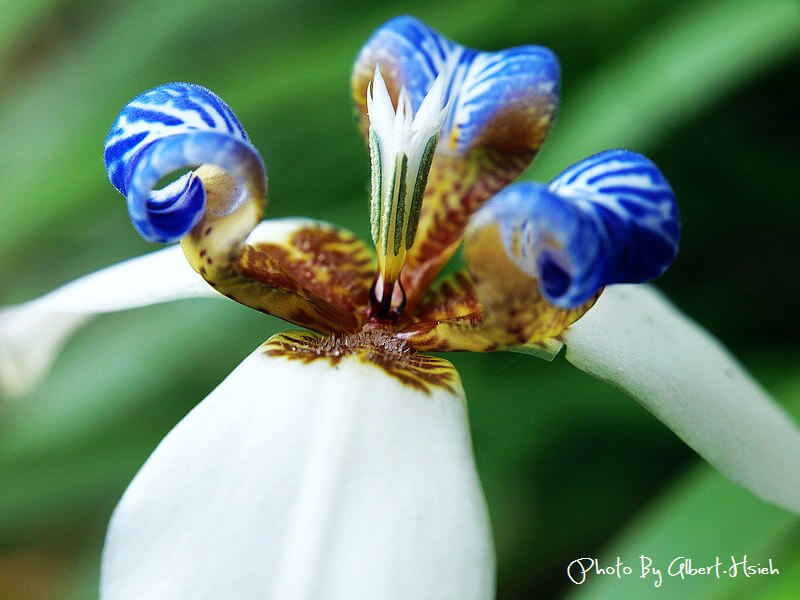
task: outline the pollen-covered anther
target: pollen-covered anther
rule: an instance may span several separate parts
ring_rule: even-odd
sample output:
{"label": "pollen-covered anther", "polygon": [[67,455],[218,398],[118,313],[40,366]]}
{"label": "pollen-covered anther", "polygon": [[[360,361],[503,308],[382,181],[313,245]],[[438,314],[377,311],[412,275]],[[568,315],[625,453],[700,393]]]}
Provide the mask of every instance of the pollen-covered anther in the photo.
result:
{"label": "pollen-covered anther", "polygon": [[441,127],[447,114],[446,95],[447,69],[441,71],[415,113],[408,93],[404,87],[399,91],[396,110],[378,66],[372,82],[368,87],[367,94],[368,115],[370,120],[369,141],[371,164],[371,189],[370,206],[371,234],[377,250],[379,274],[382,282],[377,313],[386,318],[392,303],[392,294],[404,263],[407,251],[412,247],[417,229],[422,202]]}

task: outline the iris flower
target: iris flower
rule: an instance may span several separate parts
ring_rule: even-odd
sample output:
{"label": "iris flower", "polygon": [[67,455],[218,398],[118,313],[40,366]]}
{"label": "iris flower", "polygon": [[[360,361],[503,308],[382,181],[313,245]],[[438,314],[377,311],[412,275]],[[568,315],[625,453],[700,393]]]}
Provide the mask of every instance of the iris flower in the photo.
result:
{"label": "iris flower", "polygon": [[[373,249],[342,227],[304,218],[262,220],[268,190],[263,162],[232,110],[215,93],[196,85],[173,82],[141,94],[122,109],[105,142],[105,161],[111,182],[126,198],[133,226],[149,241],[180,243],[102,270],[0,314],[0,379],[8,392],[22,392],[40,377],[69,333],[96,314],[195,296],[226,297],[304,328],[274,336],[258,348],[164,438],[129,486],[112,516],[102,559],[102,598],[387,598],[484,599],[494,595],[494,555],[485,503],[473,461],[464,391],[454,366],[429,351],[519,351],[553,360],[564,345],[568,362],[625,390],[724,474],[766,500],[800,511],[800,435],[795,425],[721,346],[645,282],[661,274],[676,256],[680,223],[673,193],[661,171],[647,158],[629,150],[609,150],[575,163],[549,183],[513,182],[535,157],[555,119],[559,95],[559,64],[551,51],[535,45],[482,53],[457,44],[412,17],[399,17],[381,26],[360,51],[351,78],[358,123],[369,149],[371,172],[369,203]],[[438,280],[442,268],[462,244],[466,267]],[[194,168],[159,190],[161,179],[188,168]]]}

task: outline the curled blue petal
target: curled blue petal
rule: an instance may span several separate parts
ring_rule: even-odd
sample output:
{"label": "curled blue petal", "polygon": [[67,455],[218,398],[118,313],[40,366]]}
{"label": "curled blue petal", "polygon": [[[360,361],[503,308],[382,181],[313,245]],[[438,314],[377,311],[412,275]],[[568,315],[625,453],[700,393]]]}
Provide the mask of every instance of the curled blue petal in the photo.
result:
{"label": "curled blue petal", "polygon": [[[500,125],[497,118],[506,116],[509,110],[527,106],[528,116],[522,110],[515,118],[523,121],[534,114],[537,122],[529,125],[536,130],[530,133],[537,145],[541,143],[554,116],[560,91],[560,66],[553,52],[542,46],[527,45],[496,52],[480,52],[458,44],[413,17],[401,16],[388,21],[378,29],[366,43],[356,62],[356,72],[362,71],[367,79],[371,78],[371,70],[376,62],[394,72],[396,78],[408,91],[415,112],[441,70],[447,68],[450,74],[447,96],[451,107],[442,129],[442,140],[448,140],[451,150],[463,153],[480,140],[496,142],[507,134],[508,123]],[[544,114],[546,122],[538,122]]]}
{"label": "curled blue petal", "polygon": [[590,157],[565,170],[548,185],[530,182],[514,184],[503,190],[476,215],[478,223],[499,222],[506,252],[524,272],[538,279],[541,290],[550,303],[563,308],[576,307],[590,299],[603,286],[615,283],[638,283],[648,281],[663,273],[676,256],[680,230],[678,212],[673,192],[659,169],[645,156],[626,150],[611,150]]}
{"label": "curled blue petal", "polygon": [[[199,179],[191,171],[160,190],[154,190],[160,179],[178,170],[207,163],[216,164],[243,183],[265,178],[263,164],[234,113],[218,96],[201,86],[184,83],[170,83],[155,88],[136,97],[123,108],[111,128],[105,142],[104,159],[109,179],[116,189],[126,196],[131,219],[138,232],[146,239],[157,242],[170,242],[182,237],[203,217],[206,205],[205,191]],[[227,212],[233,212],[238,205],[227,207]]]}

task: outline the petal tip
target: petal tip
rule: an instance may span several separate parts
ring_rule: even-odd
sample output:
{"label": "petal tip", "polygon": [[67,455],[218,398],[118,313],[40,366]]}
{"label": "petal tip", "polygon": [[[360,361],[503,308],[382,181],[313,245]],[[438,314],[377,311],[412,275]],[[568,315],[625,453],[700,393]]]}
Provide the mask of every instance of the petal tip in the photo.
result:
{"label": "petal tip", "polygon": [[210,90],[196,84],[168,83],[138,95],[124,107],[113,124],[105,141],[104,160],[109,178],[113,186],[127,198],[130,215],[135,228],[146,240],[158,242],[169,242],[181,238],[201,219],[205,211],[206,196],[201,181],[189,173],[160,190],[153,191],[160,179],[175,171],[207,163],[215,163],[245,179],[264,180],[264,170],[259,155],[251,145],[239,121],[229,106]]}
{"label": "petal tip", "polygon": [[447,103],[451,106],[444,123],[442,133],[452,151],[462,155],[476,146],[513,147],[525,146],[537,151],[552,124],[559,95],[560,67],[554,52],[541,46],[527,45],[494,52],[477,51],[454,42],[418,19],[410,16],[400,16],[387,21],[376,30],[359,53],[353,72],[354,96],[362,111],[365,107],[364,80],[371,76],[372,67],[379,59],[386,68],[384,75],[393,80],[394,88],[405,87],[408,91],[413,107],[416,111],[442,71],[447,71]]}
{"label": "petal tip", "polygon": [[525,273],[538,279],[541,291],[552,305],[563,308],[573,308],[586,302],[606,285],[618,283],[643,283],[661,275],[677,255],[680,226],[674,194],[665,177],[652,161],[640,154],[628,150],[618,149],[599,153],[575,164],[560,174],[548,185],[530,182],[517,183],[501,191],[485,208],[478,223],[493,220],[500,224],[507,253]]}

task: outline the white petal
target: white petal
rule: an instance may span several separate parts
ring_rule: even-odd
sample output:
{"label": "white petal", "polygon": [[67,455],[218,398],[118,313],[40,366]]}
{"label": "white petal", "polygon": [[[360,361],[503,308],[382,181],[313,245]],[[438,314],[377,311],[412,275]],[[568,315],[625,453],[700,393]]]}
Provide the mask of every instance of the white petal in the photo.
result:
{"label": "white petal", "polygon": [[630,394],[722,473],[764,499],[800,513],[800,431],[783,409],[774,402],[720,343],[674,307],[653,287],[638,285],[618,285],[607,288],[595,306],[565,333],[568,360],[584,371],[618,386]]}
{"label": "white petal", "polygon": [[109,267],[69,283],[35,300],[15,306],[0,309],[0,392],[10,396],[18,396],[30,389],[44,374],[64,342],[74,330],[98,313],[112,312],[191,297],[221,297],[188,264],[180,247],[175,245]]}
{"label": "white petal", "polygon": [[259,348],[164,438],[126,491],[111,520],[102,564],[101,597],[105,600],[191,598],[195,600],[212,599],[473,600],[493,597],[493,552],[485,505],[475,470],[463,397],[437,388],[429,395],[406,385],[374,365],[349,355],[334,367],[325,359],[307,363],[267,355]]}

